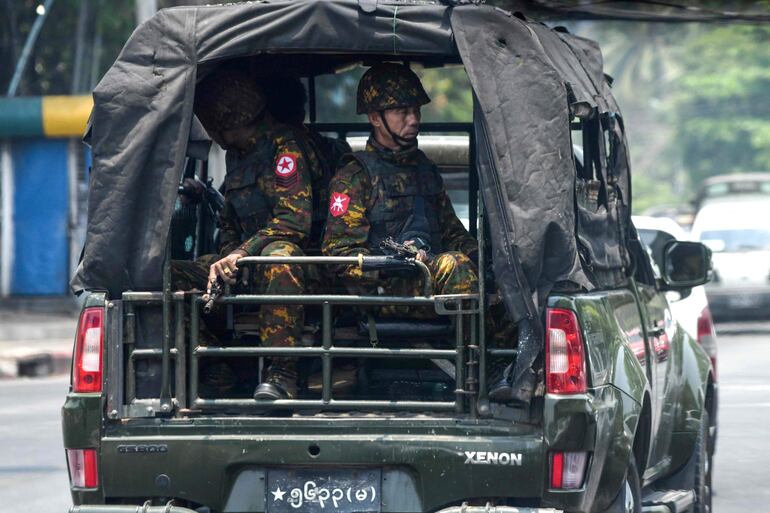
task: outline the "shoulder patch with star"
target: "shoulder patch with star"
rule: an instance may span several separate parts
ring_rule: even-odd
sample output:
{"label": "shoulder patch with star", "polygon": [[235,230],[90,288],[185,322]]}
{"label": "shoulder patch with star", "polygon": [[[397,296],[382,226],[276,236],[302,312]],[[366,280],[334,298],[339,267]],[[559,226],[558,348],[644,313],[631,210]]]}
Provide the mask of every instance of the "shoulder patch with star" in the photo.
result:
{"label": "shoulder patch with star", "polygon": [[298,180],[298,173],[297,166],[299,154],[292,152],[282,152],[276,157],[275,166],[276,184],[280,187],[285,188],[289,188],[295,185]]}

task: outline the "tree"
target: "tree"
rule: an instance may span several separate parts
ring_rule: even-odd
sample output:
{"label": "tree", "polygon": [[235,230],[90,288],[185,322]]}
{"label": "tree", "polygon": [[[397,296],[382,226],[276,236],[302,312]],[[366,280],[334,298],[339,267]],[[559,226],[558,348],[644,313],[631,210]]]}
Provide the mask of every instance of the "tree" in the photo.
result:
{"label": "tree", "polygon": [[[114,61],[136,25],[135,16],[135,0],[56,0],[43,27],[20,84],[18,95],[82,94],[90,91]],[[4,93],[9,83],[25,40],[36,17],[36,9],[41,2],[37,0],[2,0],[3,15],[0,19],[0,87]],[[159,8],[191,4],[203,4],[206,0],[161,0],[157,3]]]}
{"label": "tree", "polygon": [[770,171],[770,31],[770,27],[757,25],[735,25],[708,28],[686,43],[683,64],[688,71],[683,76],[673,103],[675,137],[672,142],[688,169],[694,186],[709,176],[731,172]]}

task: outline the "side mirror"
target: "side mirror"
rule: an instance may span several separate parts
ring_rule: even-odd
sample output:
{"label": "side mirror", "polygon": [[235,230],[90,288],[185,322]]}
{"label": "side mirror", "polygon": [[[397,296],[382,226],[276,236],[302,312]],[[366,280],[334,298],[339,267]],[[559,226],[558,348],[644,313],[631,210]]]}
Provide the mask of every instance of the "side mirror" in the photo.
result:
{"label": "side mirror", "polygon": [[664,247],[662,276],[667,290],[678,290],[687,289],[704,284],[709,281],[711,268],[711,250],[701,243],[680,241],[669,241]]}

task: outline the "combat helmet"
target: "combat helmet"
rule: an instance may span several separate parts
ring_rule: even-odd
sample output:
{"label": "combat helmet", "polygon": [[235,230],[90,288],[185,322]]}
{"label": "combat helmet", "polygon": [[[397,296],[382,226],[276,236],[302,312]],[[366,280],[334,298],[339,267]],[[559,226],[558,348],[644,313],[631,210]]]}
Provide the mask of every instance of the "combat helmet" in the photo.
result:
{"label": "combat helmet", "polygon": [[205,78],[197,85],[195,96],[195,113],[206,129],[219,131],[233,129],[249,125],[253,122],[265,111],[267,104],[265,96],[258,84],[250,74],[241,69],[233,67],[221,68]]}
{"label": "combat helmet", "polygon": [[424,105],[431,101],[416,74],[406,66],[392,63],[382,63],[373,66],[364,74],[359,83],[357,93],[357,114],[363,114],[397,108]]}

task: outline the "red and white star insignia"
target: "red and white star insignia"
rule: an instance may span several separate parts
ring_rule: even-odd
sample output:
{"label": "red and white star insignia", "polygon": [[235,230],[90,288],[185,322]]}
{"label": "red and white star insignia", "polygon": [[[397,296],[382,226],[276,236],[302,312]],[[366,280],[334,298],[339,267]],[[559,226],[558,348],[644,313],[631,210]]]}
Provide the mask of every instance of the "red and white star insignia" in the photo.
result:
{"label": "red and white star insignia", "polygon": [[276,165],[275,169],[276,179],[276,183],[278,187],[287,188],[291,188],[298,182],[297,165],[297,159],[294,154],[286,153],[281,153],[276,159]]}
{"label": "red and white star insignia", "polygon": [[287,178],[293,175],[296,171],[296,159],[293,155],[287,154],[282,154],[277,158],[276,163],[276,167],[275,171],[277,176]]}
{"label": "red and white star insignia", "polygon": [[347,194],[334,192],[330,199],[330,203],[329,212],[333,217],[337,217],[341,216],[347,212],[350,198]]}

